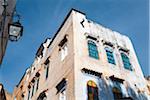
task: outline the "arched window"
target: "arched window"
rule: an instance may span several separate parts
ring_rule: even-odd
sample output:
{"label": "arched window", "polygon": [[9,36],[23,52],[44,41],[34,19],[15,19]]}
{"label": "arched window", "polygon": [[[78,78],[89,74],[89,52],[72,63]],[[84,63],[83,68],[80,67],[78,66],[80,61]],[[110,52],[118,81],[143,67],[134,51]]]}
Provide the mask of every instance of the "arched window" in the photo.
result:
{"label": "arched window", "polygon": [[129,58],[125,53],[121,53],[122,60],[123,62],[124,68],[132,71],[131,63],[130,62]]}
{"label": "arched window", "polygon": [[116,87],[113,87],[112,91],[114,96],[114,100],[121,100],[123,96],[123,95],[120,89]]}
{"label": "arched window", "polygon": [[88,96],[88,100],[99,100],[98,95],[98,88],[95,82],[94,82],[90,80],[89,82],[88,80],[87,86]]}
{"label": "arched window", "polygon": [[99,57],[97,47],[95,43],[93,41],[89,40],[88,42],[88,46],[89,56],[95,58],[95,59],[99,59]]}
{"label": "arched window", "polygon": [[115,61],[113,51],[111,48],[106,47],[105,49],[107,57],[108,62],[112,64],[116,64]]}
{"label": "arched window", "polygon": [[40,93],[39,98],[38,96],[37,100],[47,100],[47,97],[45,92],[41,92],[43,93]]}

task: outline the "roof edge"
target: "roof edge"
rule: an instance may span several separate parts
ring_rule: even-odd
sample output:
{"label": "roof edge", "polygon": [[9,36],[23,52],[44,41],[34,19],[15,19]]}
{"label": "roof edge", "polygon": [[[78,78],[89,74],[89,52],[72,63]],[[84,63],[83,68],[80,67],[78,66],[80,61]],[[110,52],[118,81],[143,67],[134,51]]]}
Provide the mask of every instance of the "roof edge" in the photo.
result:
{"label": "roof edge", "polygon": [[72,12],[73,11],[80,13],[85,15],[86,14],[76,9],[72,8],[71,9],[67,15],[64,19],[62,23],[56,32],[51,41],[50,44],[51,45],[54,40],[55,39],[57,35],[60,31],[64,25],[66,21]]}
{"label": "roof edge", "polygon": [[74,11],[82,14],[87,15],[85,13],[81,11],[74,8],[71,8],[70,12]]}

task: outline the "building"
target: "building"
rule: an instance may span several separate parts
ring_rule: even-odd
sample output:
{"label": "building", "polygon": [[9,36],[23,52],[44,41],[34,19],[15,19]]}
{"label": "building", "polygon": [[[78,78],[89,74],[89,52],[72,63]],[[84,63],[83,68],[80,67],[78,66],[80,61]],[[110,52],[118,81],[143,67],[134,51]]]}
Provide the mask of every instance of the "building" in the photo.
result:
{"label": "building", "polygon": [[17,100],[146,100],[150,99],[148,92],[147,82],[144,77],[140,66],[135,53],[132,43],[128,37],[117,32],[113,31],[94,22],[87,19],[85,14],[79,11],[72,9],[67,16],[55,35],[52,39],[48,39],[43,43],[41,45],[36,54],[35,60],[32,65],[28,68],[17,86],[14,91],[13,96]]}
{"label": "building", "polygon": [[5,90],[4,91],[4,87],[0,82],[0,100],[11,100],[12,99],[12,95]]}
{"label": "building", "polygon": [[[8,39],[9,39],[8,30],[8,24],[12,22],[12,14],[13,14],[16,2],[16,0],[0,0],[0,63],[1,65],[4,56],[7,45]],[[6,9],[5,10],[3,5],[6,5]]]}
{"label": "building", "polygon": [[12,98],[12,94],[8,92],[5,90],[6,98],[6,100],[11,100]]}
{"label": "building", "polygon": [[147,87],[149,91],[148,93],[150,96],[150,76],[146,77],[145,78],[147,82]]}
{"label": "building", "polygon": [[0,84],[0,100],[6,100],[6,97],[4,88],[2,84]]}

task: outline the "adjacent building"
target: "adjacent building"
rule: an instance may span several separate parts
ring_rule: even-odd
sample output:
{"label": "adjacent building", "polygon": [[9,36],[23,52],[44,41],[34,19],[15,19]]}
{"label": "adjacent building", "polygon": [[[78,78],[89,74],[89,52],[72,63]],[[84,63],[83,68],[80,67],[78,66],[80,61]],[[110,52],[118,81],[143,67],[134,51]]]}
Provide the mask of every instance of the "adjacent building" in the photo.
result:
{"label": "adjacent building", "polygon": [[6,100],[6,97],[4,88],[2,84],[0,84],[0,100]]}
{"label": "adjacent building", "polygon": [[16,0],[0,0],[0,63],[1,65],[4,56],[7,45],[8,39],[9,38],[8,31],[8,24],[11,23],[12,19],[12,14],[13,14],[16,2]]}
{"label": "adjacent building", "polygon": [[48,39],[43,43],[41,45],[36,54],[35,60],[31,66],[26,71],[19,83],[16,87],[13,94],[13,98],[16,100],[149,100],[150,96],[148,86],[148,82],[145,80],[135,52],[131,41],[128,37],[94,22],[90,20],[88,20],[85,14],[79,11],[72,9],[67,16],[55,35],[52,39]]}
{"label": "adjacent building", "polygon": [[149,91],[148,93],[150,96],[150,76],[149,76],[145,78],[147,82],[147,87]]}
{"label": "adjacent building", "polygon": [[12,98],[12,94],[8,93],[4,88],[3,84],[0,83],[0,100],[11,100]]}

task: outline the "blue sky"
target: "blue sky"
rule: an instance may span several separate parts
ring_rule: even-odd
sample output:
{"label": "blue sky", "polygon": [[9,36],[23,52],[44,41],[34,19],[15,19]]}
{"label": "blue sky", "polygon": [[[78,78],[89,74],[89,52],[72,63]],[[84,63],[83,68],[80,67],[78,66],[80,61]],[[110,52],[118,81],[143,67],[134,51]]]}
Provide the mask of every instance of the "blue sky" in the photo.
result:
{"label": "blue sky", "polygon": [[117,31],[130,37],[132,41],[140,63],[143,71],[145,75],[150,75],[150,72],[148,66],[149,61],[148,57],[149,51],[148,53],[149,39],[149,16],[148,12],[149,9],[148,4],[149,4],[148,0],[92,0],[38,0],[18,0],[17,5],[17,10],[20,14],[22,18],[22,23],[24,27],[23,37],[17,42],[9,42],[7,48],[5,56],[0,71],[0,82],[4,84],[5,90],[6,88],[9,92],[13,91],[15,85],[17,85],[25,71],[32,63],[35,57],[35,54],[41,43],[44,42],[47,37],[52,37],[55,33],[71,8],[74,8],[86,13],[88,19],[92,20],[109,28]]}

